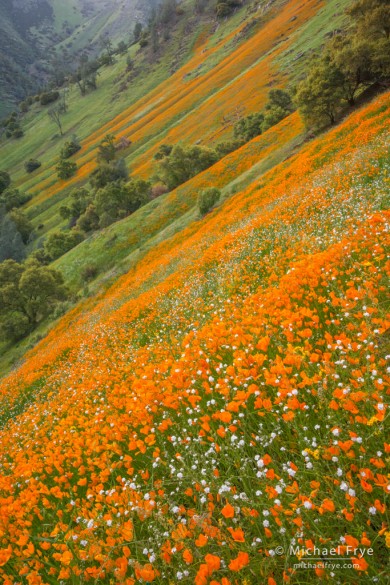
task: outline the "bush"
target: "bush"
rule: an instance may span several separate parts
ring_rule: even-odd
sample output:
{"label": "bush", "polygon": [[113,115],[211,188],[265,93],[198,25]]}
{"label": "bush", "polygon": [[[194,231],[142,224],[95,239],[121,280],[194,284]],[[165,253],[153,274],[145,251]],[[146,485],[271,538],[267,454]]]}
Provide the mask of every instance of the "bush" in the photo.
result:
{"label": "bush", "polygon": [[0,197],[0,207],[4,206],[7,212],[15,208],[19,208],[26,203],[31,200],[32,196],[22,193],[18,189],[10,188],[3,192],[3,193]]}
{"label": "bush", "polygon": [[237,8],[242,5],[242,0],[217,0],[216,10],[217,16],[218,17],[220,18],[231,15],[234,11]]}
{"label": "bush", "polygon": [[209,188],[201,192],[198,198],[198,207],[200,212],[202,216],[206,215],[219,200],[221,195],[220,189],[214,188]]}
{"label": "bush", "polygon": [[92,172],[90,180],[91,186],[96,189],[102,188],[110,183],[122,180],[126,180],[128,176],[128,171],[124,159],[119,159],[118,161],[114,161],[109,163],[101,162],[97,168]]}
{"label": "bush", "polygon": [[60,155],[62,159],[67,159],[69,158],[76,153],[81,149],[81,146],[79,140],[75,137],[71,137],[73,138],[69,141],[65,142],[65,143],[61,151],[61,155]]}
{"label": "bush", "polygon": [[9,187],[11,183],[11,179],[9,173],[5,171],[0,171],[0,194],[1,194]]}
{"label": "bush", "polygon": [[76,230],[72,230],[67,232],[55,232],[49,235],[45,242],[44,247],[45,254],[53,260],[55,260],[63,255],[71,249],[83,241],[84,237],[80,231]]}
{"label": "bush", "polygon": [[43,106],[47,105],[56,101],[60,98],[60,93],[57,91],[49,91],[51,92],[46,92],[41,94],[40,99],[40,104]]}
{"label": "bush", "polygon": [[262,127],[264,120],[264,115],[260,112],[258,113],[254,113],[240,120],[235,124],[234,129],[234,136],[246,142],[251,140],[262,133]]}
{"label": "bush", "polygon": [[12,137],[16,139],[22,138],[24,136],[24,132],[22,128],[21,127],[17,127],[12,133]]}
{"label": "bush", "polygon": [[241,147],[244,143],[242,140],[235,140],[233,141],[225,141],[217,144],[215,148],[216,151],[220,159]]}
{"label": "bush", "polygon": [[31,173],[42,166],[42,163],[39,161],[32,158],[25,162],[24,166],[27,173]]}
{"label": "bush", "polygon": [[74,175],[76,173],[77,169],[77,164],[73,162],[64,160],[65,159],[61,159],[57,165],[56,168],[58,176],[59,179],[64,180],[68,179]]}
{"label": "bush", "polygon": [[12,260],[7,260],[0,264],[0,334],[4,339],[16,340],[21,338],[34,329],[37,324],[50,313],[58,302],[66,298],[67,291],[61,273],[51,268],[41,266],[34,260],[21,264]]}
{"label": "bush", "polygon": [[84,266],[81,272],[81,276],[83,280],[87,282],[93,280],[98,274],[98,269],[96,265],[92,264],[87,264],[89,265]]}
{"label": "bush", "polygon": [[159,164],[159,179],[166,184],[169,189],[173,189],[196,175],[214,164],[218,161],[218,156],[215,150],[206,147],[196,146],[186,146],[176,145],[169,155],[162,158]]}

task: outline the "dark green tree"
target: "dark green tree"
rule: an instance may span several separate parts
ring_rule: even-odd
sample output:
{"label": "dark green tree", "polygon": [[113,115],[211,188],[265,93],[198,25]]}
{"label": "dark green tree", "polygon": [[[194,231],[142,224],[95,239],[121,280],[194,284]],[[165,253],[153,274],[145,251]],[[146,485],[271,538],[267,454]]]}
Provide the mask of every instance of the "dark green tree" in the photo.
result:
{"label": "dark green tree", "polygon": [[56,167],[57,174],[59,179],[64,180],[66,180],[72,177],[77,171],[77,165],[75,162],[67,160],[61,159],[60,159]]}
{"label": "dark green tree", "polygon": [[242,119],[237,122],[234,127],[234,137],[240,139],[246,142],[254,138],[262,133],[262,127],[264,120],[264,114],[260,112],[256,113],[253,113]]}
{"label": "dark green tree", "polygon": [[70,231],[59,231],[51,233],[47,238],[44,244],[44,251],[51,260],[55,260],[60,257],[83,241],[84,238],[82,233],[77,230],[72,230]]}
{"label": "dark green tree", "polygon": [[0,195],[9,187],[11,183],[11,179],[9,173],[5,171],[0,171]]}
{"label": "dark green tree", "polygon": [[196,146],[186,146],[177,145],[173,149],[170,155],[163,158],[159,163],[158,169],[159,179],[166,184],[169,189],[173,189],[214,164],[218,161],[218,156],[215,150],[206,147]]}
{"label": "dark green tree", "polygon": [[58,302],[66,298],[67,292],[61,273],[51,268],[40,266],[35,260],[22,265],[12,260],[8,260],[0,264],[0,333],[2,337],[14,341],[21,338],[29,332],[44,318],[50,313]]}
{"label": "dark green tree", "polygon": [[12,209],[9,214],[10,219],[13,221],[16,227],[22,238],[23,243],[26,245],[29,241],[34,231],[33,225],[29,219],[23,211],[19,209]]}
{"label": "dark green tree", "polygon": [[214,206],[219,200],[221,196],[221,193],[219,189],[213,187],[205,190],[200,193],[198,199],[198,207],[201,215],[203,216],[207,214]]}
{"label": "dark green tree", "polygon": [[333,67],[328,63],[323,61],[311,67],[304,80],[298,85],[296,95],[296,102],[307,125],[311,126],[320,127],[329,123],[333,124],[335,122],[337,113],[340,108],[343,98],[343,76],[341,72]]}
{"label": "dark green tree", "polygon": [[42,163],[39,161],[35,159],[32,158],[25,162],[24,166],[27,173],[31,173],[33,172],[42,166]]}

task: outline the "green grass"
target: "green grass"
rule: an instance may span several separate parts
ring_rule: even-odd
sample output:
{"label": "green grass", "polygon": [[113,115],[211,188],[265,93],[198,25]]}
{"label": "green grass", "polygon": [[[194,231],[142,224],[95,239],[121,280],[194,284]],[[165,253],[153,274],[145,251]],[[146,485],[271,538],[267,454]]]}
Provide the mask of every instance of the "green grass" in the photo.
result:
{"label": "green grass", "polygon": [[321,48],[325,41],[335,30],[339,30],[345,27],[347,20],[345,14],[346,8],[351,4],[352,0],[326,0],[323,7],[304,25],[298,30],[292,33],[288,47],[275,61],[275,66],[288,75],[290,82],[295,83],[301,76],[308,59]]}

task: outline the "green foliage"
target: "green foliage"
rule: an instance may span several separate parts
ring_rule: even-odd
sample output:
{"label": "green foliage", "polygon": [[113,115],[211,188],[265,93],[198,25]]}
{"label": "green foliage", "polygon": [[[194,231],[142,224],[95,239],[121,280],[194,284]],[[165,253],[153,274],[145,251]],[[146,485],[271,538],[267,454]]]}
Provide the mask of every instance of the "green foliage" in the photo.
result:
{"label": "green foliage", "polygon": [[74,135],[71,140],[66,142],[61,150],[61,155],[60,153],[61,158],[65,159],[69,158],[80,150],[81,148],[80,142],[79,142],[78,138]]}
{"label": "green foliage", "polygon": [[99,74],[98,71],[100,64],[97,60],[89,61],[87,56],[83,55],[80,59],[79,65],[76,71],[73,75],[71,79],[78,87],[82,96],[86,95],[88,91],[92,91],[97,89],[97,78]]}
{"label": "green foliage", "polygon": [[0,195],[9,187],[11,183],[11,179],[9,173],[5,171],[0,171]]}
{"label": "green foliage", "polygon": [[200,193],[198,199],[198,206],[200,213],[202,216],[206,215],[219,200],[221,195],[220,189],[215,188],[208,188]]}
{"label": "green foliage", "polygon": [[155,153],[154,158],[156,160],[161,160],[165,157],[170,155],[173,149],[172,145],[165,144],[161,144],[157,152]]}
{"label": "green foliage", "polygon": [[280,89],[271,89],[268,95],[268,102],[264,109],[271,110],[275,108],[279,108],[286,112],[292,112],[294,109],[293,101],[290,95],[287,91]]}
{"label": "green foliage", "polygon": [[45,92],[41,94],[40,99],[40,104],[43,106],[56,102],[60,97],[60,93],[57,91],[48,91],[50,92]]}
{"label": "green foliage", "polygon": [[128,175],[128,171],[124,159],[119,159],[119,160],[108,163],[105,162],[98,165],[98,166],[92,173],[90,178],[90,182],[91,186],[95,189],[99,189],[104,187],[109,184],[109,183],[127,179]]}
{"label": "green foliage", "polygon": [[8,138],[13,138],[17,139],[23,137],[24,133],[20,125],[20,120],[17,113],[13,112],[9,117],[2,121],[2,126],[5,130],[5,136]]}
{"label": "green foliage", "polygon": [[16,227],[22,238],[23,243],[26,245],[29,241],[34,230],[33,224],[31,222],[23,211],[19,209],[12,209],[9,214],[10,219],[13,221]]}
{"label": "green foliage", "polygon": [[311,68],[306,78],[298,85],[296,96],[296,102],[306,123],[317,127],[329,123],[333,124],[343,96],[343,92],[342,88],[343,78],[341,72],[325,62],[321,62]]}
{"label": "green foliage", "polygon": [[95,230],[99,229],[100,223],[99,216],[96,211],[96,207],[92,204],[89,204],[85,211],[79,218],[76,224],[77,228],[87,233]]}
{"label": "green foliage", "polygon": [[92,200],[92,195],[88,189],[82,187],[76,189],[72,191],[70,198],[70,202],[68,206],[62,206],[60,209],[60,215],[65,219],[69,219],[71,223],[75,223],[80,216],[85,212]]}
{"label": "green foliage", "polygon": [[116,157],[115,136],[111,134],[107,134],[101,142],[98,147],[98,152],[97,157],[98,163],[103,162],[108,163],[114,161]]}
{"label": "green foliage", "polygon": [[0,197],[0,208],[4,207],[7,212],[15,208],[21,207],[23,205],[27,202],[31,200],[31,195],[29,195],[22,193],[17,189],[13,188],[9,188],[5,191],[4,191]]}
{"label": "green foliage", "polygon": [[134,212],[140,207],[150,200],[151,184],[147,181],[140,179],[132,179],[126,184],[120,181],[109,184],[97,192],[95,199],[96,212],[99,217],[104,219],[100,222],[101,227],[105,227],[106,222],[111,218],[111,223],[116,220],[127,216]]}
{"label": "green foliage", "polygon": [[279,106],[275,105],[265,110],[264,119],[262,125],[262,131],[264,132],[278,123],[285,118],[288,112],[284,109]]}
{"label": "green foliage", "polygon": [[172,150],[169,156],[165,156],[159,163],[158,169],[159,179],[166,184],[169,189],[173,189],[214,164],[218,161],[218,156],[215,150],[206,147],[196,146],[185,146],[177,145]]}
{"label": "green foliage", "polygon": [[42,163],[36,159],[31,158],[27,161],[26,161],[24,165],[26,172],[30,174],[42,166]]}
{"label": "green foliage", "polygon": [[121,55],[126,53],[128,48],[127,44],[123,40],[119,42],[117,47],[116,52]]}
{"label": "green foliage", "polygon": [[25,248],[22,237],[15,224],[4,209],[0,209],[0,262],[10,259],[21,261],[25,256]]}
{"label": "green foliage", "polygon": [[221,142],[216,145],[215,149],[219,158],[222,158],[227,155],[241,147],[244,143],[244,141],[242,140],[236,139],[238,140],[229,141],[225,141]]}
{"label": "green foliage", "polygon": [[218,19],[219,18],[220,18],[231,15],[235,10],[236,9],[242,5],[242,0],[217,0],[216,11]]}
{"label": "green foliage", "polygon": [[44,318],[52,311],[57,302],[66,298],[67,291],[60,272],[51,268],[41,266],[34,261],[22,265],[12,260],[7,260],[0,264],[0,335],[4,338],[14,341],[23,337],[29,332]]}
{"label": "green foliage", "polygon": [[134,42],[136,42],[136,43],[140,41],[141,35],[143,30],[143,26],[141,22],[137,22],[134,27],[133,34]]}
{"label": "green foliage", "polygon": [[64,180],[71,178],[76,172],[77,170],[77,165],[75,162],[62,159],[61,158],[56,167],[57,174],[59,179]]}
{"label": "green foliage", "polygon": [[44,244],[44,252],[51,260],[55,260],[83,241],[84,238],[82,233],[77,230],[73,230],[69,231],[59,231],[51,233],[47,238]]}
{"label": "green foliage", "polygon": [[264,114],[260,112],[256,113],[253,113],[242,119],[237,122],[234,127],[234,136],[247,142],[254,138],[262,133],[262,127],[264,119]]}
{"label": "green foliage", "polygon": [[387,0],[356,0],[347,12],[351,19],[351,26],[347,31],[337,35],[327,44],[323,55],[315,60],[308,72],[305,79],[300,83],[297,89],[296,101],[303,117],[308,125],[319,127],[327,122],[335,123],[337,112],[342,109],[345,104],[354,105],[356,97],[364,88],[376,83],[387,84],[390,79],[390,6]]}

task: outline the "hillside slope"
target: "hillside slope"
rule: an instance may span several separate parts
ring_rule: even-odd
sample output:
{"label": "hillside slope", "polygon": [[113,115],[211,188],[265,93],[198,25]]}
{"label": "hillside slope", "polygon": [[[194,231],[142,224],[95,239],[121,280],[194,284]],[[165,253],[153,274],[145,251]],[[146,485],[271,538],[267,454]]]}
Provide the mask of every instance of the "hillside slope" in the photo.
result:
{"label": "hillside slope", "polygon": [[0,74],[2,81],[0,85],[0,118],[12,109],[30,93],[35,91],[47,81],[48,57],[54,54],[55,49],[65,49],[74,53],[81,50],[96,47],[100,34],[108,34],[115,40],[129,37],[137,21],[145,22],[152,0],[140,3],[140,0],[115,0],[111,2],[104,0],[69,0],[62,2],[55,0],[32,0],[20,2],[16,0],[3,0],[0,6]]}
{"label": "hillside slope", "polygon": [[[383,208],[388,191],[388,132],[390,97],[388,93],[263,176],[205,218],[150,251],[129,274],[95,300],[90,299],[69,315],[27,356],[25,365],[2,382],[2,521],[3,541],[1,573],[11,580],[19,572],[51,584],[61,579],[127,582],[208,583],[209,576],[219,583],[281,582],[301,583],[302,572],[292,569],[300,556],[291,545],[313,547],[325,542],[345,555],[343,542],[375,547],[376,555],[368,558],[351,555],[353,564],[341,574],[352,583],[366,583],[370,575],[385,583],[384,531],[380,531],[386,482],[383,474],[385,361],[389,321],[385,301],[389,216]],[[332,570],[319,566],[305,575],[305,583],[331,579]],[[279,545],[287,551],[280,556],[273,555]]]}
{"label": "hillside slope", "polygon": [[[331,129],[316,134],[306,128],[299,112],[291,108],[283,119],[219,157],[204,170],[167,191],[155,194],[135,211],[107,226],[85,231],[84,240],[48,264],[62,273],[70,297],[20,342],[0,345],[0,581],[6,585],[143,585],[259,585],[341,583],[386,585],[390,536],[386,509],[388,444],[386,438],[389,341],[389,153],[390,91],[365,93]],[[198,145],[215,149],[220,142],[233,140],[235,122],[265,109],[271,88],[291,88],[304,74],[314,52],[344,23],[348,0],[269,0],[243,2],[226,18],[216,18],[214,0],[195,13],[193,0],[183,0],[174,15],[166,37],[161,33],[153,50],[150,31],[145,45],[135,44],[99,70],[96,89],[82,95],[75,84],[69,87],[62,135],[48,115],[49,107],[34,102],[20,120],[25,136],[0,143],[1,170],[9,170],[13,186],[32,196],[23,208],[36,231],[25,249],[41,253],[50,235],[70,233],[72,226],[62,209],[72,201],[72,190],[88,187],[99,162],[102,140],[111,133],[130,179],[151,179],[158,171],[155,155],[163,145]],[[70,34],[74,47],[116,20],[124,6],[98,5],[108,11],[93,15]],[[69,158],[78,165],[73,177],[60,181],[56,170],[62,149],[75,133],[82,147]],[[201,213],[198,198],[209,186],[220,190],[220,198],[208,212]],[[28,174],[24,163],[37,158],[42,166]],[[124,20],[111,30],[121,38],[126,30]],[[62,3],[54,3],[60,23]],[[3,299],[13,296],[3,285]]]}

